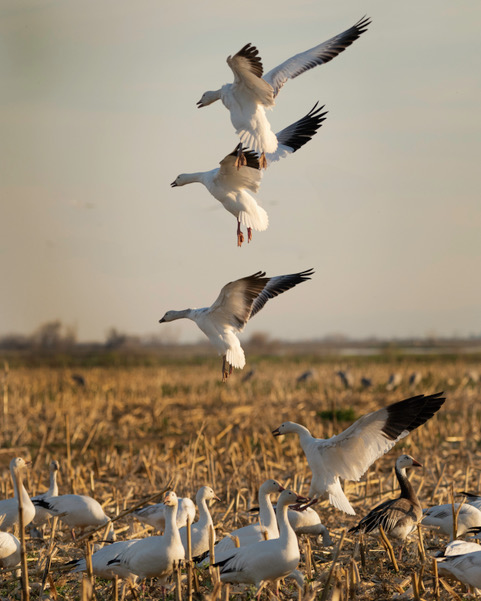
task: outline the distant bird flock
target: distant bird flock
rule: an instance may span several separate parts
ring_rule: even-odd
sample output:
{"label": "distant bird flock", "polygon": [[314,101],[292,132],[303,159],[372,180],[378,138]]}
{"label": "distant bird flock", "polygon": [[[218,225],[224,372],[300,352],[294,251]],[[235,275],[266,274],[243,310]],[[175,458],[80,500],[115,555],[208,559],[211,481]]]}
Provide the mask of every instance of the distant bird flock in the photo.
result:
{"label": "distant bird flock", "polygon": [[[22,482],[21,474],[27,466],[22,458],[13,459],[10,465],[15,497],[0,501],[0,567],[16,567],[20,561],[20,542],[8,531],[19,525],[19,500],[23,507],[23,525],[40,529],[47,519],[56,516],[70,528],[73,537],[92,527],[107,526],[109,542],[90,557],[93,574],[106,579],[120,578],[132,581],[156,577],[164,589],[168,587],[175,564],[185,560],[188,550],[200,569],[210,564],[218,567],[221,582],[256,586],[257,593],[265,586],[291,577],[302,586],[305,576],[299,571],[300,553],[298,536],[302,533],[319,537],[326,546],[333,542],[313,505],[321,498],[326,496],[335,509],[353,516],[355,512],[342,487],[341,480],[358,481],[374,462],[393,448],[395,444],[431,419],[446,401],[443,393],[428,395],[422,394],[382,407],[360,418],[344,431],[327,439],[315,438],[305,425],[287,421],[272,429],[274,437],[296,434],[312,473],[308,497],[303,497],[270,478],[260,485],[258,522],[235,530],[212,547],[211,537],[215,535],[208,504],[222,502],[210,485],[203,486],[196,492],[197,520],[195,504],[187,497],[179,499],[172,489],[165,494],[163,502],[136,510],[132,516],[163,533],[142,538],[115,542],[112,520],[93,497],[74,494],[59,495],[57,482],[58,462],[52,460],[50,486],[46,493],[30,499]],[[252,230],[263,231],[269,226],[267,214],[250,193],[258,192],[263,170],[272,162],[298,150],[315,135],[327,114],[316,104],[304,117],[276,134],[272,132],[264,109],[274,107],[276,96],[286,81],[334,58],[367,30],[371,20],[364,18],[344,32],[313,48],[290,58],[264,75],[258,49],[249,43],[227,60],[235,80],[215,91],[205,92],[197,106],[204,107],[220,99],[227,109],[241,143],[221,160],[220,167],[207,172],[183,173],[171,184],[175,187],[195,182],[201,183],[237,220],[236,240],[239,247],[245,241],[241,226],[247,227],[247,242],[252,240]],[[456,540],[459,535],[478,535],[481,528],[481,514],[478,496],[470,493],[464,505],[423,508],[407,476],[406,470],[421,466],[414,457],[402,453],[394,464],[400,491],[399,496],[376,506],[350,530],[355,534],[383,531],[401,544],[400,553],[407,538],[419,523],[438,528],[453,541],[438,559],[438,568],[473,586],[481,587],[481,553],[473,543]],[[159,322],[165,323],[184,318],[194,321],[222,356],[222,380],[226,380],[234,369],[244,369],[246,359],[237,335],[269,300],[310,279],[315,270],[307,269],[293,274],[272,276],[260,271],[225,284],[211,306],[199,309],[168,310]],[[88,570],[86,559],[73,559],[62,568],[75,572]],[[354,382],[350,372],[338,370],[337,374],[346,389],[353,388]],[[400,384],[400,374],[393,374],[386,387],[392,391]],[[301,385],[316,375],[310,369],[298,377],[297,384]],[[410,386],[421,383],[421,374],[412,374]],[[363,376],[361,386],[370,387],[373,381]],[[85,387],[84,378],[76,375],[75,382]],[[455,531],[453,510],[459,509]],[[243,380],[255,377],[252,369]],[[277,495],[276,507],[272,504],[271,495]]]}

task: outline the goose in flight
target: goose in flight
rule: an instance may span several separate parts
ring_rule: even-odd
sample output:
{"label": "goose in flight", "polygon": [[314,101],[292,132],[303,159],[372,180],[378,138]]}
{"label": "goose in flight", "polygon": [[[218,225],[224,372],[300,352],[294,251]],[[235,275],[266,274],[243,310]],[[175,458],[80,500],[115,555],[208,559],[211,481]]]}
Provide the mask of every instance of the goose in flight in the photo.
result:
{"label": "goose in flight", "polygon": [[[196,182],[203,184],[214,198],[221,202],[225,209],[235,216],[237,220],[237,246],[241,246],[244,240],[241,224],[247,227],[248,243],[252,238],[252,230],[263,231],[268,228],[268,216],[265,210],[259,206],[256,200],[249,192],[258,193],[262,177],[259,155],[252,151],[243,150],[239,144],[234,151],[223,158],[220,162],[220,167],[206,172],[186,173],[180,174],[171,184],[172,188]],[[321,126],[327,112],[321,112],[324,107],[318,108],[317,102],[309,113],[299,120],[277,133],[278,146],[275,152],[266,155],[267,165],[295,152],[310,140]],[[240,169],[235,166],[236,160],[240,149],[244,151],[245,165]]]}
{"label": "goose in flight", "polygon": [[242,332],[248,321],[263,308],[267,301],[305,281],[314,273],[312,268],[299,273],[270,277],[261,271],[229,283],[222,288],[218,297],[210,307],[197,309],[173,310],[167,311],[158,323],[164,323],[184,318],[193,320],[223,357],[222,375],[224,382],[232,372],[233,368],[242,369],[245,365],[245,356],[236,333]]}
{"label": "goose in flight", "polygon": [[299,435],[300,443],[312,472],[312,479],[309,494],[311,498],[328,493],[330,503],[340,510],[352,515],[356,515],[342,488],[339,478],[358,481],[374,461],[385,454],[399,441],[416,428],[422,425],[438,411],[445,401],[441,392],[428,396],[420,395],[397,402],[363,416],[343,432],[328,439],[320,439],[313,437],[305,426],[292,422],[285,422],[273,431],[274,437],[294,432]]}
{"label": "goose in flight", "polygon": [[[265,113],[265,109],[274,107],[276,95],[288,79],[292,79],[312,68],[325,63],[335,57],[356,40],[367,28],[371,22],[369,18],[364,17],[349,29],[314,47],[291,57],[263,76],[263,66],[256,47],[249,43],[233,56],[227,57],[227,62],[234,75],[234,82],[223,86],[218,90],[205,92],[197,105],[200,109],[220,99],[230,112],[231,121],[243,145],[260,154],[260,163],[263,168],[267,166],[265,154],[275,152],[278,141],[270,126]],[[237,165],[242,165],[245,161],[240,148]]]}

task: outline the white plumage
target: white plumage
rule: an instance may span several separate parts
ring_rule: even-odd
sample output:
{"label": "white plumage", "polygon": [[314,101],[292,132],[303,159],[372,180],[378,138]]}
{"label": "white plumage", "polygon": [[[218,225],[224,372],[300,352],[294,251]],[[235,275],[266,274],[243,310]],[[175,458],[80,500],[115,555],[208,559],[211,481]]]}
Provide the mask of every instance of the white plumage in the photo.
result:
{"label": "white plumage", "polygon": [[[165,507],[164,503],[159,503],[136,510],[131,514],[142,522],[147,524],[160,531],[163,531],[165,526]],[[186,496],[182,498],[178,498],[178,503],[176,511],[176,519],[177,527],[180,528],[186,525],[188,519],[193,522],[195,518],[195,506],[192,500]]]}
{"label": "white plumage", "polygon": [[249,319],[262,309],[268,300],[280,294],[309,279],[314,272],[310,269],[299,273],[271,277],[265,277],[265,272],[259,272],[226,284],[222,289],[218,297],[210,307],[198,309],[187,309],[179,311],[172,310],[167,312],[158,323],[163,323],[185,318],[193,320],[223,357],[222,373],[224,382],[234,368],[242,369],[245,365],[245,355],[236,334],[242,332]]}
{"label": "white plumage", "polygon": [[[258,155],[252,151],[244,152],[246,164],[239,169],[235,165],[239,146],[234,151],[226,156],[220,163],[220,167],[204,172],[188,173],[180,174],[170,186],[175,187],[197,182],[203,184],[214,198],[221,202],[225,209],[235,216],[237,221],[237,245],[241,246],[244,240],[241,224],[247,227],[248,243],[252,237],[252,230],[263,231],[267,229],[269,221],[266,211],[258,205],[257,201],[249,192],[258,193],[262,176]],[[311,139],[321,125],[325,118],[326,113],[321,113],[322,107],[317,109],[317,103],[306,116],[276,134],[279,144],[275,153],[266,155],[268,165],[275,161],[296,151]]]}
{"label": "white plumage", "polygon": [[[215,494],[212,488],[208,486],[202,486],[196,494],[196,501],[199,512],[199,520],[191,525],[191,557],[194,558],[206,552],[209,548],[210,528],[213,524],[212,518],[207,503],[210,500],[221,501]],[[183,526],[179,531],[182,543],[187,555],[187,526]]]}
{"label": "white plumage", "polygon": [[[57,475],[60,468],[58,460],[51,460],[49,467],[50,477],[49,488],[46,492],[31,498],[33,503],[37,500],[58,496],[58,490]],[[36,504],[35,509],[36,513],[32,523],[36,526],[41,526],[48,520],[51,515],[45,508]]]}
{"label": "white plumage", "polygon": [[21,548],[20,541],[11,533],[0,531],[0,568],[11,568],[15,567],[20,563],[21,557]]}
{"label": "white plumage", "polygon": [[[23,470],[28,465],[22,458],[18,457],[10,460],[10,470],[13,483],[14,493],[14,497],[0,501],[0,530],[5,531],[13,527],[17,524],[19,519],[18,502],[19,495],[21,496],[23,505],[23,518],[24,526],[27,526],[33,519],[35,515],[35,508],[23,484],[21,474]],[[20,491],[17,487],[17,475],[19,476],[20,486]]]}
{"label": "white plumage", "polygon": [[481,588],[481,550],[461,555],[453,555],[441,558],[437,558],[439,573],[448,573],[464,583],[477,588]]}
{"label": "white plumage", "polygon": [[[451,504],[445,504],[431,507],[423,511],[424,515],[422,521],[422,525],[438,529],[452,539],[456,538],[453,534],[453,507],[456,512],[461,504],[455,502],[454,506]],[[463,536],[472,528],[481,527],[481,511],[472,505],[464,504],[460,508],[457,520],[457,531],[456,536]]]}
{"label": "white plumage", "polygon": [[227,57],[227,62],[234,75],[233,83],[224,85],[218,90],[205,92],[197,105],[202,108],[220,99],[230,112],[231,121],[243,145],[254,150],[260,154],[271,153],[277,149],[277,140],[266,117],[265,109],[274,107],[276,96],[285,82],[318,65],[328,62],[356,40],[367,28],[370,23],[370,19],[364,18],[350,28],[321,44],[288,59],[263,76],[263,66],[256,47],[248,44],[233,56]]}
{"label": "white plumage", "polygon": [[164,587],[168,577],[173,572],[173,563],[184,559],[185,554],[176,521],[177,497],[174,491],[170,491],[164,496],[165,514],[165,528],[163,536],[154,536],[139,540],[125,549],[115,558],[107,563],[114,571],[118,566],[123,570],[127,570],[142,578],[158,577]]}
{"label": "white plumage", "polygon": [[440,393],[428,396],[421,395],[404,400],[363,416],[343,432],[328,439],[318,439],[312,436],[307,428],[297,423],[286,422],[272,432],[276,436],[289,433],[299,434],[300,443],[312,472],[312,479],[309,494],[311,498],[328,492],[330,503],[344,512],[354,515],[355,513],[342,488],[340,479],[359,480],[372,463],[391,449],[396,443],[430,418],[441,406],[445,400]]}
{"label": "white plumage", "polygon": [[287,518],[288,505],[293,503],[306,501],[291,490],[285,490],[280,495],[277,505],[277,518],[279,530],[279,538],[261,541],[248,546],[232,550],[231,556],[215,563],[220,569],[221,582],[255,584],[258,590],[263,583],[274,582],[281,578],[287,577],[297,568],[300,557],[297,537]]}
{"label": "white plumage", "polygon": [[60,496],[37,499],[34,502],[35,506],[39,506],[45,509],[52,515],[58,517],[73,530],[76,528],[84,529],[88,527],[95,527],[110,522],[110,518],[105,514],[102,507],[99,502],[89,496],[73,494],[60,495]]}

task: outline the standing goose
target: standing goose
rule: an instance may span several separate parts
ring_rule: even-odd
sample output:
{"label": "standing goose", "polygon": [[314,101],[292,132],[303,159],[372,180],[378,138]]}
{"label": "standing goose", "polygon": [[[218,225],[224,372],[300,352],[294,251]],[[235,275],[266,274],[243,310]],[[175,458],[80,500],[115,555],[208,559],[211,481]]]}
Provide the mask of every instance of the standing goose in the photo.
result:
{"label": "standing goose", "polygon": [[21,560],[21,545],[19,540],[11,533],[0,531],[0,568],[12,568],[17,566]]}
{"label": "standing goose", "polygon": [[281,578],[287,577],[297,568],[300,558],[298,542],[297,537],[287,517],[288,504],[303,502],[306,500],[290,490],[284,490],[279,497],[277,505],[277,516],[279,531],[279,538],[265,540],[237,549],[233,549],[230,556],[215,563],[220,569],[220,578],[222,582],[254,584],[258,591],[263,583],[275,582]]}
{"label": "standing goose", "polygon": [[[22,471],[28,466],[24,459],[18,457],[10,460],[10,470],[13,483],[14,497],[0,501],[0,530],[5,531],[13,527],[19,520],[18,501],[19,495],[21,495],[23,506],[23,522],[26,527],[33,519],[35,515],[35,508],[23,484],[21,476]],[[17,487],[17,475],[19,477],[20,491]]]}
{"label": "standing goose", "polygon": [[[59,462],[55,460],[52,460],[49,465],[50,479],[49,488],[46,492],[36,496],[31,499],[34,504],[36,500],[49,498],[58,496],[58,490],[57,475],[60,468]],[[36,504],[35,508],[36,512],[32,523],[36,526],[41,526],[46,522],[51,515],[46,509]]]}
{"label": "standing goose", "polygon": [[[156,504],[144,507],[133,512],[132,515],[142,522],[147,524],[160,531],[163,531],[165,527],[165,515],[166,507],[164,503],[156,503]],[[176,513],[176,519],[177,527],[180,528],[186,525],[188,519],[193,522],[195,518],[195,506],[192,500],[186,496],[182,498],[177,498],[178,502]]]}
{"label": "standing goose", "polygon": [[[270,126],[265,113],[265,108],[272,108],[275,103],[275,98],[285,82],[318,65],[324,64],[336,56],[356,40],[367,28],[371,21],[367,18],[363,18],[346,31],[308,50],[293,56],[276,67],[263,76],[263,66],[256,47],[249,43],[233,56],[227,57],[227,62],[234,75],[234,82],[223,86],[218,90],[205,92],[197,105],[200,109],[220,99],[224,105],[230,112],[231,121],[241,141],[242,145],[251,149],[261,155],[260,162],[262,168],[267,165],[265,154],[276,152],[278,141]],[[240,147],[237,166],[242,165],[245,160]]]}
{"label": "standing goose", "polygon": [[[221,202],[225,209],[235,216],[237,221],[237,246],[241,246],[244,240],[241,224],[247,227],[248,243],[252,238],[252,230],[263,231],[268,228],[268,216],[265,210],[257,204],[256,200],[248,191],[257,193],[260,187],[262,172],[260,168],[259,157],[255,152],[249,151],[244,152],[246,164],[240,169],[235,168],[235,163],[239,150],[239,146],[220,162],[220,167],[206,172],[186,173],[179,175],[170,186],[175,187],[197,182],[203,184],[214,198]],[[276,134],[278,145],[276,153],[266,155],[268,165],[287,155],[295,152],[311,139],[320,127],[325,118],[326,112],[320,113],[324,107],[317,108],[317,103],[310,112],[303,118]]]}
{"label": "standing goose", "polygon": [[[117,576],[123,579],[135,581],[137,576],[120,564],[116,566],[109,565],[109,563],[135,543],[142,539],[133,539],[129,540],[115,542],[111,544],[107,544],[100,549],[93,553],[91,557],[93,574],[98,577],[109,580],[113,580]],[[73,560],[64,565],[62,569],[74,572],[87,572],[86,559],[82,558],[77,560]]]}
{"label": "standing goose", "polygon": [[303,282],[309,280],[314,271],[311,269],[298,273],[267,278],[265,272],[260,271],[254,274],[226,284],[222,289],[218,297],[210,307],[198,309],[187,309],[179,311],[169,310],[158,323],[163,323],[185,318],[193,320],[209,339],[217,350],[223,356],[222,373],[224,382],[232,372],[233,368],[243,369],[245,365],[245,355],[236,334],[242,332],[248,321],[263,308],[267,301]]}
{"label": "standing goose", "polygon": [[390,450],[398,441],[423,424],[436,413],[446,400],[440,392],[429,396],[420,395],[398,402],[363,416],[343,432],[328,439],[318,439],[312,436],[305,426],[292,422],[286,422],[273,431],[274,437],[294,432],[299,435],[300,443],[312,472],[312,478],[309,494],[311,498],[328,493],[330,503],[340,510],[352,515],[356,515],[342,488],[340,478],[358,481],[374,461]]}
{"label": "standing goose", "polygon": [[422,507],[411,484],[406,475],[406,468],[413,467],[422,467],[420,463],[409,455],[403,454],[396,460],[395,471],[401,490],[401,494],[397,499],[387,500],[374,508],[355,526],[351,528],[349,532],[361,532],[369,533],[381,526],[387,535],[401,541],[401,546],[399,554],[401,559],[403,543],[422,517]]}
{"label": "standing goose", "polygon": [[[210,526],[213,526],[213,521],[206,501],[213,500],[221,501],[215,494],[212,488],[208,486],[202,486],[196,494],[196,501],[199,512],[199,520],[191,525],[191,556],[194,558],[206,552],[209,548]],[[187,526],[183,526],[179,531],[181,539],[185,551],[187,554]]]}
{"label": "standing goose", "polygon": [[154,536],[139,540],[119,553],[118,556],[108,562],[113,570],[118,569],[127,570],[137,575],[140,579],[158,577],[164,588],[167,580],[173,569],[173,563],[184,559],[185,555],[184,549],[176,522],[177,496],[174,491],[168,491],[164,497],[165,513],[165,528],[163,536]]}

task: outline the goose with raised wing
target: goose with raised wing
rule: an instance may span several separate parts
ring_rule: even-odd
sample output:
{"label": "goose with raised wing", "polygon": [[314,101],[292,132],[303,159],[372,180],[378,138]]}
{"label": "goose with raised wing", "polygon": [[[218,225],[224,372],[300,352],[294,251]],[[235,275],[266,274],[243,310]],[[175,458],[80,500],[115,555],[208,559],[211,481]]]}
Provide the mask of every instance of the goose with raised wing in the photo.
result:
{"label": "goose with raised wing", "polygon": [[[257,193],[260,187],[263,172],[260,168],[259,155],[252,151],[244,151],[245,165],[239,169],[234,166],[239,150],[240,145],[220,161],[220,167],[204,172],[186,173],[180,174],[170,186],[177,187],[196,182],[203,184],[214,198],[221,202],[225,209],[236,217],[237,223],[237,246],[241,246],[244,240],[241,224],[247,227],[247,237],[249,243],[252,238],[252,230],[263,231],[267,229],[269,222],[267,212],[260,206],[250,192]],[[326,112],[321,112],[324,107],[317,108],[317,103],[306,116],[276,134],[278,145],[276,152],[266,155],[267,165],[295,152],[310,140],[315,134],[324,121]]]}
{"label": "goose with raised wing", "polygon": [[230,556],[213,564],[219,567],[221,582],[254,584],[258,591],[264,583],[273,583],[280,579],[288,576],[297,569],[300,558],[297,536],[289,522],[287,515],[288,505],[296,503],[302,503],[307,500],[290,490],[285,490],[280,494],[277,504],[277,517],[279,532],[279,538],[265,540],[237,549],[233,549]]}
{"label": "goose with raised wing", "polygon": [[177,496],[174,491],[168,491],[164,497],[165,513],[165,527],[164,534],[160,536],[152,536],[139,540],[127,548],[122,550],[117,556],[107,563],[113,570],[117,569],[126,570],[137,575],[140,579],[158,577],[163,587],[166,585],[167,579],[173,570],[174,563],[184,559],[185,553],[176,522]]}
{"label": "goose with raised wing", "polygon": [[[10,462],[10,472],[13,483],[14,497],[0,501],[0,530],[5,531],[15,526],[19,520],[19,510],[18,508],[19,496],[21,496],[23,507],[23,522],[25,527],[31,523],[35,515],[35,508],[23,484],[22,477],[22,471],[29,465],[22,457],[15,457]],[[19,487],[17,487],[17,477],[19,482]]]}
{"label": "goose with raised wing", "polygon": [[[205,92],[197,105],[200,109],[220,99],[230,113],[231,121],[244,147],[249,148],[260,154],[260,165],[264,168],[267,164],[265,155],[276,151],[278,142],[266,116],[265,109],[274,107],[276,95],[288,79],[292,79],[312,68],[325,63],[335,57],[366,31],[371,19],[363,18],[347,30],[312,48],[291,57],[264,75],[262,62],[256,47],[249,43],[233,56],[227,57],[227,62],[234,75],[233,83],[225,84],[219,90]],[[242,165],[245,161],[241,146],[236,166]]]}
{"label": "goose with raised wing", "polygon": [[273,431],[274,436],[292,433],[299,435],[300,443],[312,472],[312,477],[309,496],[314,498],[327,493],[331,504],[342,511],[354,515],[354,511],[342,488],[340,479],[359,480],[374,461],[385,454],[400,440],[429,419],[438,411],[445,401],[442,392],[427,396],[420,395],[394,403],[364,416],[359,419],[343,432],[328,439],[320,439],[313,437],[305,426],[292,422],[285,422]]}
{"label": "goose with raised wing", "polygon": [[[212,488],[208,486],[203,486],[198,491],[196,495],[196,502],[199,512],[199,517],[198,521],[191,524],[191,557],[194,558],[204,554],[209,548],[210,528],[214,526],[207,502],[213,500],[221,501],[214,492]],[[186,554],[187,554],[187,526],[183,526],[179,531],[182,543]]]}
{"label": "goose with raised wing", "polygon": [[242,369],[245,365],[245,356],[236,333],[242,332],[248,321],[263,308],[267,301],[305,281],[314,273],[312,268],[299,273],[270,277],[266,277],[265,272],[260,271],[251,275],[226,284],[222,289],[218,297],[210,307],[198,309],[172,310],[168,311],[158,323],[164,323],[184,318],[191,319],[209,339],[218,352],[223,356],[222,373],[222,380],[226,380],[234,368]]}
{"label": "goose with raised wing", "polygon": [[[163,502],[144,507],[132,512],[132,515],[140,521],[149,525],[162,532],[165,527],[165,515],[166,507]],[[187,497],[178,497],[178,503],[176,513],[176,519],[177,527],[180,528],[186,525],[188,520],[192,523],[195,518],[195,506],[192,500]]]}
{"label": "goose with raised wing", "polygon": [[402,541],[399,553],[401,559],[403,544],[407,537],[413,530],[422,517],[422,508],[412,485],[406,475],[406,469],[412,467],[422,467],[420,463],[409,455],[404,454],[397,458],[395,465],[395,473],[402,491],[398,498],[385,501],[372,509],[357,525],[351,528],[348,532],[363,532],[368,533],[382,527],[385,533],[395,539]]}

